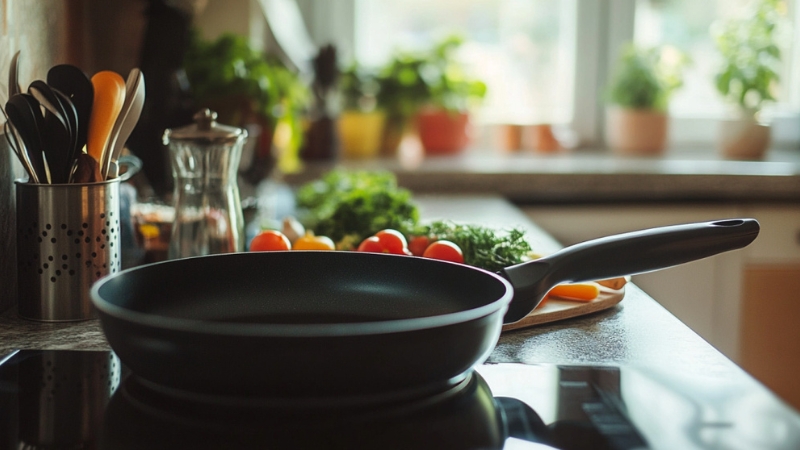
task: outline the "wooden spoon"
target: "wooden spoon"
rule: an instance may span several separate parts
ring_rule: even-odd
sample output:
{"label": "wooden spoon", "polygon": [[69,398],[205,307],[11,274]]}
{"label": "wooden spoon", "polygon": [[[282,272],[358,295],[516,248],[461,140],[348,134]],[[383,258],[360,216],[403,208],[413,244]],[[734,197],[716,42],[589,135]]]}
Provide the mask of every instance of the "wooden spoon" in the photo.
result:
{"label": "wooden spoon", "polygon": [[138,68],[134,68],[129,74],[126,83],[126,91],[125,100],[121,111],[115,123],[107,150],[104,154],[104,159],[101,163],[102,176],[108,179],[112,163],[117,160],[128,138],[137,124],[143,108],[145,97],[145,86],[143,74]]}
{"label": "wooden spoon", "polygon": [[125,82],[120,75],[112,71],[102,71],[95,74],[91,79],[94,90],[94,99],[89,124],[87,142],[87,153],[98,162],[98,167],[108,146],[114,125],[125,101]]}

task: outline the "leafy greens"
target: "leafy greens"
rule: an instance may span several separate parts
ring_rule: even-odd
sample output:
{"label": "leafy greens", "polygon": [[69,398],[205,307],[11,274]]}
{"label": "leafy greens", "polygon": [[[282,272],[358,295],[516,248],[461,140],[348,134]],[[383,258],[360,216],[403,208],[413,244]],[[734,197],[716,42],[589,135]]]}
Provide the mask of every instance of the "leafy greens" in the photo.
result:
{"label": "leafy greens", "polygon": [[530,244],[525,240],[525,231],[515,227],[504,232],[478,225],[458,224],[447,221],[435,221],[426,227],[424,234],[439,240],[449,240],[461,248],[466,264],[482,268],[486,270],[496,272],[508,266],[520,263],[531,251]]}
{"label": "leafy greens", "polygon": [[301,186],[297,192],[297,204],[301,212],[300,219],[307,229],[311,229],[318,235],[331,237],[339,250],[354,250],[363,239],[383,229],[391,228],[399,231],[407,237],[426,236],[432,240],[449,240],[461,248],[466,264],[493,271],[521,262],[532,252],[523,229],[496,230],[479,225],[459,224],[448,221],[435,221],[429,224],[419,224],[419,210],[412,200],[411,192],[398,186],[395,175],[387,171],[356,171],[334,170],[319,179]]}
{"label": "leafy greens", "polygon": [[335,170],[328,173],[320,179],[304,185],[297,191],[297,205],[307,212],[299,217],[306,227],[314,230],[317,235],[327,236],[337,242],[337,249],[351,249],[357,246],[361,240],[383,229],[391,228],[407,234],[415,227],[419,220],[419,212],[411,197],[411,192],[406,189],[398,187],[395,176],[390,172],[354,171]]}

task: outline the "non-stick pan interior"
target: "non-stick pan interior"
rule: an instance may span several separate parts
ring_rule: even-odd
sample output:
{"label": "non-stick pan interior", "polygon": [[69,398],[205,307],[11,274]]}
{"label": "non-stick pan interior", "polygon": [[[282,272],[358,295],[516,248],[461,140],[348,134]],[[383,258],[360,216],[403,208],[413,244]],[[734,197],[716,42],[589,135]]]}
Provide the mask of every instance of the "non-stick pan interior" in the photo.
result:
{"label": "non-stick pan interior", "polygon": [[144,266],[122,272],[104,281],[97,291],[98,306],[105,302],[123,309],[160,317],[217,322],[268,324],[322,324],[370,322],[438,316],[473,310],[497,303],[508,303],[511,294],[509,285],[493,274],[466,266],[421,258],[351,252],[289,252],[241,253],[182,259]]}

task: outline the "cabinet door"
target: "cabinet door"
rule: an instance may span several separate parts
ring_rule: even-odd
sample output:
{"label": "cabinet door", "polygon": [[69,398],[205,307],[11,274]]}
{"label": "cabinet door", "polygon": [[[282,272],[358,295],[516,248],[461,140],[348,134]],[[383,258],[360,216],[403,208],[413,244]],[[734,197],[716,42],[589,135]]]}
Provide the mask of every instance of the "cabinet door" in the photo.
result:
{"label": "cabinet door", "polygon": [[744,282],[741,318],[741,366],[796,408],[800,408],[800,384],[797,377],[800,372],[800,207],[792,205],[761,205],[745,209],[746,214],[758,219],[761,225],[761,234],[746,250],[746,260],[743,274]]}
{"label": "cabinet door", "polygon": [[800,207],[787,205],[762,205],[754,207],[748,207],[743,210],[746,215],[756,218],[761,226],[761,231],[757,239],[749,246],[745,250],[748,264],[774,264],[778,265],[800,263]]}
{"label": "cabinet door", "polygon": [[[740,278],[742,256],[741,252],[731,252],[672,268],[633,277],[633,282],[701,336],[734,361],[738,357]],[[684,223],[715,220],[741,216],[737,207],[713,204],[671,205],[636,204],[632,205],[592,205],[527,207],[523,209],[530,218],[563,244],[568,245],[594,238],[635,230]]]}
{"label": "cabinet door", "polygon": [[800,263],[779,265],[775,264],[761,265],[749,264],[745,270],[744,281],[741,332],[741,356],[740,365],[751,374],[796,408],[800,408],[800,384],[797,379],[800,372]]}

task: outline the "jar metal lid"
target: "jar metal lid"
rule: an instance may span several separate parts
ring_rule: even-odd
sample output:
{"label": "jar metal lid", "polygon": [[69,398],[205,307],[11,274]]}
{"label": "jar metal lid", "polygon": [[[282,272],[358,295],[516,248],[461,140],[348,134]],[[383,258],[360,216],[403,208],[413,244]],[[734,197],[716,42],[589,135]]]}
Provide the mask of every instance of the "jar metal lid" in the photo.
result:
{"label": "jar metal lid", "polygon": [[166,129],[163,135],[163,142],[166,146],[172,141],[187,141],[202,144],[231,144],[239,142],[247,137],[247,131],[239,128],[216,123],[217,113],[206,108],[197,112],[193,117],[195,123],[176,129]]}

